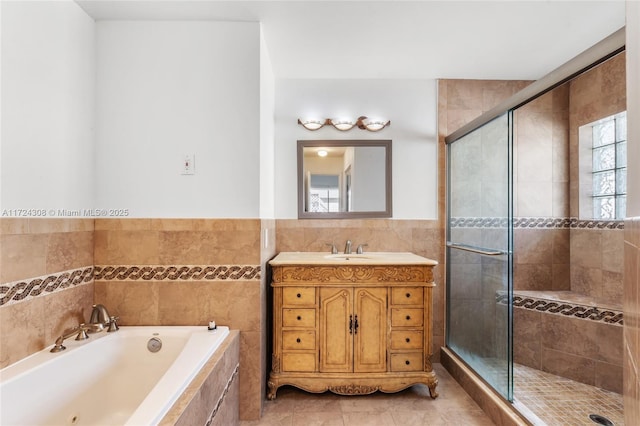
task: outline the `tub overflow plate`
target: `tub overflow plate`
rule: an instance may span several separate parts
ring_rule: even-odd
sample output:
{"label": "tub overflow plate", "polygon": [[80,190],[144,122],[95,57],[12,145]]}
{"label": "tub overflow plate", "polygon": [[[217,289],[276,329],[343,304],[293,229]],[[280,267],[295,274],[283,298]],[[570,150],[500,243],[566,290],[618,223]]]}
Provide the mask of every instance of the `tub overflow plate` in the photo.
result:
{"label": "tub overflow plate", "polygon": [[147,342],[147,347],[150,352],[155,353],[159,351],[162,347],[162,341],[157,337],[153,337]]}

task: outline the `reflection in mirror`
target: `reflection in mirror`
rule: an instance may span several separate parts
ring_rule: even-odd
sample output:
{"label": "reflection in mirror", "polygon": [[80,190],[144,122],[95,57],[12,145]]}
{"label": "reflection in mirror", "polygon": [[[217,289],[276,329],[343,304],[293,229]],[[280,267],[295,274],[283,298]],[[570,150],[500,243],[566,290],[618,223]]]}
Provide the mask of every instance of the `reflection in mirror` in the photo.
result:
{"label": "reflection in mirror", "polygon": [[304,140],[298,142],[298,218],[376,218],[391,217],[391,140]]}

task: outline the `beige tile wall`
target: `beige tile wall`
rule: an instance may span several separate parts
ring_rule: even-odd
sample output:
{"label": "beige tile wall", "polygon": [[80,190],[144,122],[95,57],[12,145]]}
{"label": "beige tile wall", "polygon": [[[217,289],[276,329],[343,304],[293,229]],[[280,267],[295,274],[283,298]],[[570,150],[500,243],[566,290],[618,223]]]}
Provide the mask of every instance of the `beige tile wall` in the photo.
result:
{"label": "beige tile wall", "polygon": [[[28,283],[34,278],[43,276],[56,275],[64,271],[93,266],[93,219],[33,219],[1,218],[0,223],[0,281],[2,285],[23,280]],[[8,303],[0,307],[0,368],[15,362],[52,344],[59,335],[89,318],[93,301],[94,284],[89,283],[33,297],[28,297],[21,301]]]}
{"label": "beige tile wall", "polygon": [[625,420],[626,424],[640,424],[640,288],[640,217],[632,217],[625,220],[624,279],[624,313],[625,317],[624,330],[624,390]]}
{"label": "beige tile wall", "polygon": [[[570,168],[570,216],[579,217],[580,180],[579,175],[579,149],[578,128],[601,118],[626,110],[626,75],[625,66],[626,54],[623,52],[571,81],[569,86],[570,108],[569,118]],[[622,301],[622,273],[623,231],[608,229],[571,229],[571,260],[571,290],[584,294],[618,303]]]}
{"label": "beige tile wall", "polygon": [[[260,418],[264,398],[266,353],[265,273],[260,279],[224,281],[218,280],[159,280],[155,281],[137,280],[98,280],[95,284],[95,301],[103,304],[114,314],[119,316],[122,325],[204,325],[212,320],[240,331],[240,413],[242,419],[250,420]],[[162,266],[211,265],[264,265],[263,260],[269,257],[269,248],[261,244],[262,226],[273,228],[273,222],[254,219],[125,219],[116,220],[98,219],[95,223],[95,265],[147,265]]]}

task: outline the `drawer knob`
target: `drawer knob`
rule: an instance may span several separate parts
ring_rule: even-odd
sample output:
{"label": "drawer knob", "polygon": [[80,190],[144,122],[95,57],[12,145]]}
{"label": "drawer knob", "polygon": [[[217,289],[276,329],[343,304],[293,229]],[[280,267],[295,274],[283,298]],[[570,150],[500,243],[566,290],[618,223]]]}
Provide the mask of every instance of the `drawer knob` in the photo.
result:
{"label": "drawer knob", "polygon": [[411,319],[410,315],[407,315],[406,318],[406,320],[410,320]]}
{"label": "drawer knob", "polygon": [[406,365],[410,365],[410,361],[408,360],[406,360],[405,363]]}
{"label": "drawer knob", "polygon": [[299,293],[297,293],[297,298],[301,298],[301,294]]}
{"label": "drawer knob", "polygon": [[411,293],[406,293],[406,297],[409,298],[411,297]]}
{"label": "drawer knob", "polygon": [[408,344],[410,342],[410,338],[407,338],[405,339]]}
{"label": "drawer knob", "polygon": [[297,316],[297,320],[300,321],[301,320],[301,316]]}
{"label": "drawer knob", "polygon": [[297,343],[300,343],[301,341],[300,337],[299,339],[298,337],[296,340]]}

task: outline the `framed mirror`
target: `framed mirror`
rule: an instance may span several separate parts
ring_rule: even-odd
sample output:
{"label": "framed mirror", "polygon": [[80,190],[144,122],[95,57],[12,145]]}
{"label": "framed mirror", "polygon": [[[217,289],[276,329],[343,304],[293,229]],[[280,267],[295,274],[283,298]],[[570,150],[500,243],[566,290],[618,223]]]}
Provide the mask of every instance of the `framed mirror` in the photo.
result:
{"label": "framed mirror", "polygon": [[298,175],[298,218],[328,219],[343,218],[388,218],[392,216],[391,147],[391,140],[298,140],[297,145]]}

